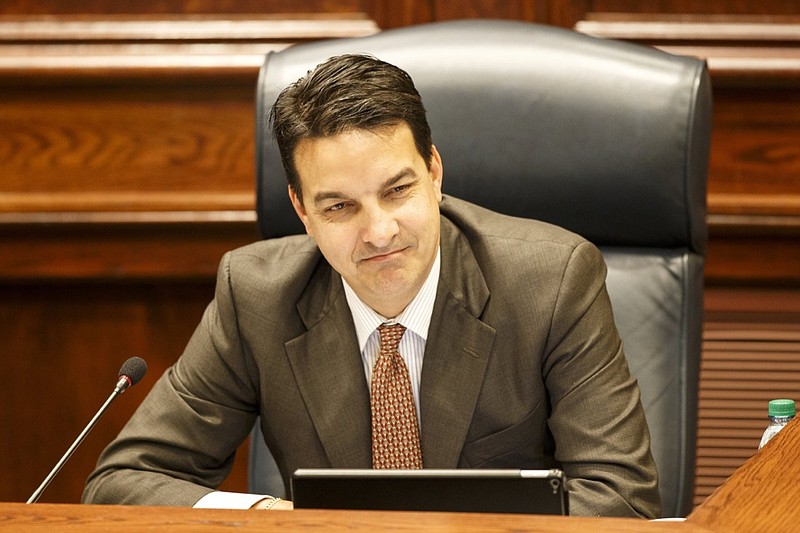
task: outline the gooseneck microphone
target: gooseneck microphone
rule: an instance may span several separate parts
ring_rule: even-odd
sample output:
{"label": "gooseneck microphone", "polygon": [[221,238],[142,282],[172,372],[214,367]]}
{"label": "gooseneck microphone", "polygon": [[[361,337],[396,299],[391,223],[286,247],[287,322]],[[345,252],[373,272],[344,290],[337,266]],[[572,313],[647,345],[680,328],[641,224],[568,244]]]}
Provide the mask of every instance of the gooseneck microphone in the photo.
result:
{"label": "gooseneck microphone", "polygon": [[125,361],[120,369],[117,382],[114,390],[109,397],[55,466],[41,484],[26,502],[27,504],[35,503],[53,479],[85,438],[116,397],[124,392],[130,387],[138,383],[145,375],[147,368],[146,362],[141,357],[131,357]]}

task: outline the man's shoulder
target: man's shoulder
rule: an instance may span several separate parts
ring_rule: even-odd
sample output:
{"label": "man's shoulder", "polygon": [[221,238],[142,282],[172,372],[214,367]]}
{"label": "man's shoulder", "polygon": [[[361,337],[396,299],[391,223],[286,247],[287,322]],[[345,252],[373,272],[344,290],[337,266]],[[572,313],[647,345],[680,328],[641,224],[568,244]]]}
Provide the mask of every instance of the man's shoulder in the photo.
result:
{"label": "man's shoulder", "polygon": [[261,240],[245,245],[231,251],[230,255],[238,260],[249,261],[254,261],[265,264],[278,263],[283,263],[287,261],[303,261],[318,253],[318,249],[313,239],[304,234]]}
{"label": "man's shoulder", "polygon": [[499,243],[503,242],[517,246],[528,244],[538,246],[549,244],[560,247],[573,248],[588,241],[582,237],[566,229],[544,221],[506,215],[457,198],[446,196],[441,205],[441,213],[449,220],[471,241],[480,240],[490,240]]}
{"label": "man's shoulder", "polygon": [[278,284],[300,279],[307,280],[313,270],[320,261],[321,254],[313,239],[305,235],[298,235],[259,241],[246,245],[228,252],[223,260],[221,268],[228,269],[231,278],[261,283]]}
{"label": "man's shoulder", "polygon": [[597,247],[579,235],[560,227],[541,221],[504,215],[458,199],[448,197],[440,204],[443,217],[442,237],[443,249],[443,261],[451,261],[446,268],[459,268],[468,272],[480,271],[489,287],[494,290],[503,286],[519,286],[532,280],[538,280],[538,287],[557,287],[568,265],[572,264],[574,272],[588,273],[589,277],[605,278],[606,269],[601,253]]}

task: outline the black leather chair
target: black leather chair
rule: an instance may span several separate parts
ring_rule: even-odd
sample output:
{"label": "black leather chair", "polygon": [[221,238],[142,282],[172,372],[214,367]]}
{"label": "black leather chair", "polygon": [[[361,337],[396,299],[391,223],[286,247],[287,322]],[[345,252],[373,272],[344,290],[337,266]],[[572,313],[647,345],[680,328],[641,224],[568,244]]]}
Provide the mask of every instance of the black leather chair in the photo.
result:
{"label": "black leather chair", "polygon": [[[369,53],[406,69],[412,76],[427,108],[435,143],[444,161],[444,192],[510,215],[546,220],[579,233],[600,247],[609,266],[608,286],[629,364],[639,383],[652,438],[652,449],[659,469],[664,516],[685,516],[691,509],[694,480],[697,392],[701,339],[704,255],[706,247],[706,182],[710,132],[711,92],[706,66],[701,60],[671,55],[646,47],[590,37],[567,30],[520,22],[477,20],[438,23],[387,31],[365,38],[334,40],[296,46],[267,56],[258,80],[256,122],[258,222],[265,238],[303,232],[288,200],[284,172],[268,128],[268,112],[279,91],[328,57],[344,53]],[[252,490],[276,492],[276,488],[264,485],[265,448],[259,437],[253,448]]]}

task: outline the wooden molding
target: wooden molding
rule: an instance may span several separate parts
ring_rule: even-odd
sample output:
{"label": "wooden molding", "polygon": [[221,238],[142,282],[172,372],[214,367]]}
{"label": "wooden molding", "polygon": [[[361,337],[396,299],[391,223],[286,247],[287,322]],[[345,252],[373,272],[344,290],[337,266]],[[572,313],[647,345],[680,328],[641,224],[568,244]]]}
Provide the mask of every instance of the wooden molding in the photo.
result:
{"label": "wooden molding", "polygon": [[35,212],[25,213],[0,213],[0,230],[24,226],[38,226],[42,227],[58,225],[68,226],[98,224],[107,225],[142,225],[195,224],[214,224],[219,226],[237,224],[256,224],[257,218],[254,210],[240,210],[218,211],[207,210],[187,211],[119,211],[112,211]]}
{"label": "wooden molding", "polygon": [[0,222],[12,220],[15,216],[22,220],[26,214],[37,213],[75,213],[146,211],[168,212],[173,211],[234,211],[249,213],[255,208],[255,191],[179,191],[129,191],[96,191],[78,192],[64,191],[42,192],[0,192]]}
{"label": "wooden molding", "polygon": [[244,78],[254,81],[266,54],[290,46],[286,43],[151,44],[94,44],[89,47],[83,44],[56,44],[9,45],[0,47],[0,77],[6,84],[25,85],[62,84],[85,80],[96,86],[131,79],[146,85],[177,78],[201,78],[206,83],[234,83]]}
{"label": "wooden molding", "polygon": [[730,233],[735,232],[752,234],[765,232],[787,234],[800,234],[800,195],[788,194],[758,194],[708,193],[708,223],[712,231]]}
{"label": "wooden molding", "polygon": [[794,83],[800,81],[800,42],[797,48],[781,47],[758,48],[752,47],[698,46],[659,45],[658,48],[673,54],[699,57],[706,60],[717,85],[750,85],[782,83]]}
{"label": "wooden molding", "polygon": [[93,83],[106,83],[118,79],[134,78],[145,84],[173,78],[201,77],[205,81],[233,83],[244,76],[253,79],[268,52],[280,50],[294,43],[330,38],[365,36],[380,31],[375,22],[361,13],[341,14],[246,16],[116,16],[0,17],[0,80],[7,84],[30,84],[75,82],[86,78]]}
{"label": "wooden molding", "polygon": [[292,43],[323,38],[337,38],[371,34],[378,31],[377,25],[363,13],[319,13],[315,14],[246,15],[101,15],[68,15],[54,16],[0,17],[0,43],[14,44],[96,42],[167,42],[172,43],[189,41],[206,42],[224,41],[235,42],[247,41]]}
{"label": "wooden molding", "polygon": [[590,13],[575,25],[575,30],[599,37],[624,40],[651,45],[674,54],[695,56],[705,59],[716,83],[752,83],[758,81],[773,83],[779,80],[788,81],[800,81],[800,17],[784,16],[682,15],[652,15],[625,13]]}
{"label": "wooden molding", "polygon": [[207,281],[215,278],[220,259],[225,252],[260,239],[254,215],[246,218],[240,213],[217,213],[202,211],[194,213],[81,213],[71,217],[64,214],[37,214],[35,219],[4,223],[0,218],[0,241],[4,250],[0,257],[0,282],[127,281],[158,280]]}
{"label": "wooden molding", "polygon": [[783,16],[733,15],[692,15],[670,14],[618,13],[587,13],[585,19],[576,23],[575,29],[581,32],[606,38],[654,42],[714,42],[727,41],[740,43],[745,42],[790,42],[800,44],[800,17]]}

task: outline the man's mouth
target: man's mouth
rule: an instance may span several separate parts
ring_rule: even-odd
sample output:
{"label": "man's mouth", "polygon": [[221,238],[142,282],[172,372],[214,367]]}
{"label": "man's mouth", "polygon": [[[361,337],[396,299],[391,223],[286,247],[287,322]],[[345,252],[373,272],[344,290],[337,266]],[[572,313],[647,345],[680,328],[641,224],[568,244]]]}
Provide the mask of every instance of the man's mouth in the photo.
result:
{"label": "man's mouth", "polygon": [[373,262],[379,262],[388,261],[400,255],[406,248],[402,248],[378,254],[375,254],[367,257],[362,261]]}

